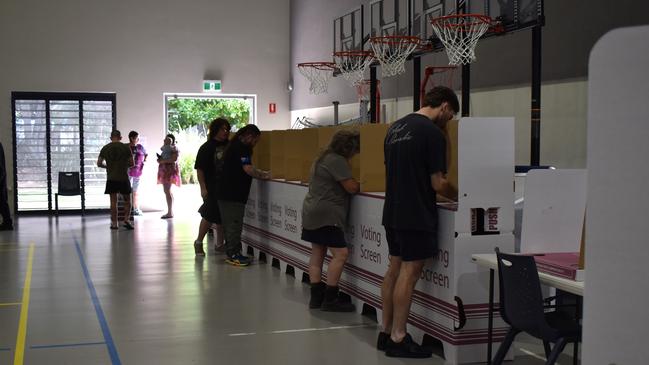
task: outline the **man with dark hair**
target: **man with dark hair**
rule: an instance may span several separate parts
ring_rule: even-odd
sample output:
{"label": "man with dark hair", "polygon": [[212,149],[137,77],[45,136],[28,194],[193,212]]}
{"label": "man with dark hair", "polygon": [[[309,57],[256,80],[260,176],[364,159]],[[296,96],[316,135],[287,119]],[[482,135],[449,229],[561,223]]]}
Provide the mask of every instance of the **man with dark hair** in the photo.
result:
{"label": "man with dark hair", "polygon": [[456,192],[451,191],[446,179],[446,141],[442,131],[448,122],[459,111],[459,102],[454,92],[450,88],[438,86],[426,93],[422,109],[395,122],[388,130],[384,143],[384,154],[386,169],[386,192],[382,223],[385,227],[390,257],[388,270],[384,278],[381,292],[383,304],[383,330],[377,339],[377,348],[386,351],[386,356],[420,358],[430,357],[432,353],[415,343],[406,331],[406,323],[410,308],[413,290],[421,274],[425,260],[433,256],[437,249],[438,218],[436,204],[436,194],[451,198],[456,197]]}
{"label": "man with dark hair", "polygon": [[109,194],[110,198],[111,218],[111,222],[110,229],[114,230],[118,229],[117,216],[117,193],[121,194],[124,201],[123,226],[128,230],[133,230],[134,228],[130,222],[131,202],[131,187],[128,174],[128,168],[134,165],[133,158],[130,147],[126,144],[121,143],[122,136],[120,130],[113,130],[111,133],[111,142],[103,147],[100,152],[97,162],[97,166],[101,168],[106,168],[107,172],[107,179],[106,183],[105,194]]}
{"label": "man with dark hair", "polygon": [[8,204],[7,184],[6,165],[4,150],[2,143],[0,143],[0,214],[2,218],[2,222],[0,225],[0,231],[13,230],[14,228],[10,210]]}
{"label": "man with dark hair", "polygon": [[236,133],[225,152],[223,163],[223,174],[217,188],[218,205],[221,214],[227,255],[226,262],[236,266],[248,266],[251,261],[249,257],[242,255],[241,233],[242,233],[245,208],[253,178],[268,180],[270,176],[269,172],[259,170],[252,165],[252,152],[261,135],[260,130],[254,125],[247,125]]}
{"label": "man with dark hair", "polygon": [[214,246],[215,252],[223,249],[223,232],[221,224],[221,215],[219,210],[216,192],[218,184],[222,175],[223,159],[224,152],[228,144],[228,140],[231,127],[229,122],[223,118],[216,118],[210,124],[208,130],[208,141],[201,146],[198,151],[194,168],[196,169],[203,203],[199,210],[202,218],[199,227],[198,235],[194,243],[195,255],[200,256],[206,256],[203,247],[203,240],[212,224],[216,224],[216,241]]}

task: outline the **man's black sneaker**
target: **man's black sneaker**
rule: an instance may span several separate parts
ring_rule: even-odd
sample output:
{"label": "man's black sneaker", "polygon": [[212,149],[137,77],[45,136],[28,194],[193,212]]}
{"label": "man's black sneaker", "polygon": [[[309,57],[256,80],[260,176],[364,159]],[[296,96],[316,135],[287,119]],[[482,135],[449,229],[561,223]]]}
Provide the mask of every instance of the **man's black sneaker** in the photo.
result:
{"label": "man's black sneaker", "polygon": [[386,356],[390,357],[409,358],[428,358],[432,356],[432,351],[426,349],[414,342],[409,334],[406,334],[402,341],[397,343],[393,342],[391,338],[388,338],[386,345]]}
{"label": "man's black sneaker", "polygon": [[390,333],[380,332],[379,333],[377,340],[377,349],[381,351],[385,351],[386,350],[386,346],[388,339],[390,339]]}
{"label": "man's black sneaker", "polygon": [[126,221],[124,222],[123,223],[123,227],[128,230],[134,230],[135,228],[130,222]]}

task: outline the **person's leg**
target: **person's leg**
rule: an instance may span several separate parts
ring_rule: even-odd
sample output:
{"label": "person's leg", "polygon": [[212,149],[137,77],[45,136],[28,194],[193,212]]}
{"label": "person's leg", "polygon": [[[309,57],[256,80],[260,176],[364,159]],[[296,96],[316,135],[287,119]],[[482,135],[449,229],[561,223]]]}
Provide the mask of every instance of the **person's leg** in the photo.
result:
{"label": "person's leg", "polygon": [[322,268],[324,261],[326,253],[326,246],[319,244],[312,244],[312,249],[310,258],[309,263],[309,275],[310,283],[313,285],[321,282],[322,272]]}
{"label": "person's leg", "polygon": [[383,324],[383,332],[389,335],[392,331],[393,317],[393,302],[394,288],[398,277],[402,261],[400,256],[389,256],[389,264],[388,269],[384,277],[381,289],[381,293],[383,308],[382,316]]}
{"label": "person's leg", "polygon": [[224,232],[222,224],[216,224],[215,227],[215,248],[220,249],[224,246]]}
{"label": "person's leg", "polygon": [[[347,247],[339,248],[330,247],[329,249],[333,256],[331,261],[328,266],[327,277],[327,286],[338,286],[338,282],[341,276],[344,265],[347,260],[349,252]],[[324,254],[323,257],[324,260]]]}
{"label": "person's leg", "polygon": [[309,308],[320,308],[324,299],[324,294],[326,286],[321,280],[322,274],[322,268],[326,253],[326,246],[319,244],[312,244],[312,249],[309,264],[309,276],[311,288],[310,289],[311,295],[309,303]]}
{"label": "person's leg", "polygon": [[131,179],[132,195],[132,202],[133,210],[137,213],[135,214],[140,214],[139,204],[138,199],[138,193],[139,183],[140,177],[132,177]]}
{"label": "person's leg", "polygon": [[195,243],[200,243],[202,246],[202,243],[209,229],[210,229],[211,223],[204,218],[202,218],[200,223],[197,237],[195,241]]}
{"label": "person's leg", "polygon": [[111,220],[111,227],[117,227],[117,193],[111,193],[109,194],[110,198],[110,202]]}
{"label": "person's leg", "polygon": [[130,225],[131,209],[131,195],[130,193],[126,194],[122,193],[122,197],[124,201],[123,212],[123,222],[126,224]]}
{"label": "person's leg", "polygon": [[218,201],[218,203],[221,215],[224,232],[226,248],[226,254],[229,259],[235,256],[241,255],[241,251],[242,247],[241,242],[241,238],[243,218],[245,211],[245,204],[236,202],[226,201]]}
{"label": "person's leg", "polygon": [[328,266],[327,277],[327,282],[324,299],[322,306],[322,311],[347,312],[351,312],[355,310],[355,306],[352,303],[341,301],[339,295],[339,289],[338,284],[343,268],[348,256],[348,248],[345,246],[341,247],[329,247],[332,254],[332,259]]}
{"label": "person's leg", "polygon": [[167,213],[162,217],[166,218],[170,218],[173,217],[173,195],[171,191],[171,185],[173,185],[169,183],[165,183],[164,185],[163,183],[163,188],[165,195],[167,207]]}
{"label": "person's leg", "polygon": [[2,222],[1,226],[7,229],[13,229],[13,223],[10,210],[8,203],[8,197],[6,183],[4,177],[0,183],[0,214],[2,218]]}
{"label": "person's leg", "polygon": [[394,287],[393,296],[393,313],[391,337],[392,341],[396,343],[400,342],[406,336],[406,324],[410,309],[412,296],[416,282],[420,278],[425,260],[416,260],[414,261],[403,261]]}

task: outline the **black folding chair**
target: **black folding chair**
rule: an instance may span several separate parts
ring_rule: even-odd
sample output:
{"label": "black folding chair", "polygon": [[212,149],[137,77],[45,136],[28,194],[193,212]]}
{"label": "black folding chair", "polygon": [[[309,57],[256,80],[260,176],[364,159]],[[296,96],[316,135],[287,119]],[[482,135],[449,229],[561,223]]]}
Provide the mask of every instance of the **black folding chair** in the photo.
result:
{"label": "black folding chair", "polygon": [[[59,210],[58,196],[71,196],[82,195],[79,172],[64,172],[60,171],[58,175],[58,191],[55,195],[55,206],[56,214],[58,217]],[[82,203],[81,209],[84,216],[85,210]]]}
{"label": "black folding chair", "polygon": [[[536,265],[533,256],[515,255],[502,253],[496,248],[498,264],[500,295],[500,313],[504,321],[511,326],[492,363],[498,365],[502,363],[508,351],[516,336],[521,332],[525,332],[543,341],[547,365],[554,364],[567,343],[575,343],[575,349],[581,338],[581,326],[573,316],[559,310],[545,312],[544,300],[542,296],[541,286]],[[577,355],[575,350],[574,359],[574,364],[577,364]],[[554,343],[554,347],[550,349],[550,343]]]}

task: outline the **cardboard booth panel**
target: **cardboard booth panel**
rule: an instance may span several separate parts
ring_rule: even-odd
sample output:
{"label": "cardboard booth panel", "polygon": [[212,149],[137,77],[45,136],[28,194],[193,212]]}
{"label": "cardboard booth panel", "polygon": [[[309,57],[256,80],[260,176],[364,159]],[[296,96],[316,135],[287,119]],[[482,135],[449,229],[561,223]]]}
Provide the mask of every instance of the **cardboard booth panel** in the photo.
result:
{"label": "cardboard booth panel", "polygon": [[270,149],[269,147],[270,155],[270,169],[272,178],[279,179],[284,178],[285,174],[284,148],[285,140],[285,135],[286,131],[280,130],[275,130],[270,133]]}
{"label": "cardboard booth panel", "polygon": [[360,175],[361,191],[366,192],[385,192],[385,174],[384,153],[383,149],[384,145],[384,141],[387,131],[390,126],[389,124],[365,124],[360,127],[361,140],[360,157]]}
{"label": "cardboard booth panel", "polygon": [[288,181],[301,181],[302,177],[302,155],[304,148],[304,142],[302,138],[304,134],[301,130],[286,130],[284,136],[284,179]]}
{"label": "cardboard booth panel", "polygon": [[271,131],[262,131],[261,136],[257,144],[254,149],[253,156],[253,165],[263,170],[270,170],[270,153],[271,135]]}
{"label": "cardboard booth panel", "polygon": [[302,129],[301,132],[303,134],[302,139],[303,144],[302,163],[302,182],[307,183],[310,181],[311,169],[313,163],[324,149],[326,149],[336,131],[336,129],[332,127],[322,127],[320,128],[316,128]]}

